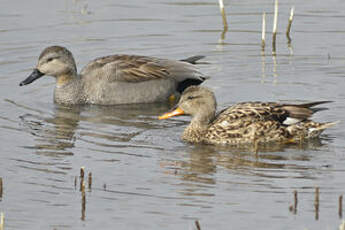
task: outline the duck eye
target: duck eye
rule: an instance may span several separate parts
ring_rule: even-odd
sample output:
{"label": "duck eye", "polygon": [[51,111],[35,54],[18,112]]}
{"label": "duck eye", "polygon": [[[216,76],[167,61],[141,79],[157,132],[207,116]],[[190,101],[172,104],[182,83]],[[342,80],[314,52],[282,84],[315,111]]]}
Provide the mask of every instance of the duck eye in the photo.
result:
{"label": "duck eye", "polygon": [[188,96],[187,99],[190,100],[195,98],[196,97],[190,96]]}
{"label": "duck eye", "polygon": [[54,58],[48,58],[47,61],[48,62],[52,61]]}

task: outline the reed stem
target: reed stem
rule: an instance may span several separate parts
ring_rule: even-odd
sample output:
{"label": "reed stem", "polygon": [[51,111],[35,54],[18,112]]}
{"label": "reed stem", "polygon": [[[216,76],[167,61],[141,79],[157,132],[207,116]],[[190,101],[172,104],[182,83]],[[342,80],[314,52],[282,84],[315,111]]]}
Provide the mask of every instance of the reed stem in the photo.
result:
{"label": "reed stem", "polygon": [[92,174],[90,171],[88,174],[88,189],[91,190],[92,184]]}
{"label": "reed stem", "polygon": [[262,51],[264,51],[265,47],[265,42],[266,26],[266,14],[264,11],[262,18],[262,38],[261,43]]}
{"label": "reed stem", "polygon": [[80,185],[79,190],[82,191],[82,188],[84,183],[85,169],[84,171],[85,167],[83,165],[80,169]]}
{"label": "reed stem", "polygon": [[4,214],[5,213],[1,212],[0,217],[0,230],[4,230]]}
{"label": "reed stem", "polygon": [[3,195],[3,180],[1,176],[0,179],[0,201]]}
{"label": "reed stem", "polygon": [[289,16],[288,24],[286,32],[286,36],[288,40],[288,43],[292,43],[291,42],[290,32],[293,19],[294,13],[294,6],[293,6],[290,11],[290,18]]}
{"label": "reed stem", "polygon": [[219,0],[219,6],[222,17],[223,24],[224,30],[225,31],[229,30],[228,29],[228,25],[225,11],[224,4],[223,0]]}
{"label": "reed stem", "polygon": [[83,165],[80,169],[80,178],[83,179],[84,179],[85,171],[84,172],[85,168]]}
{"label": "reed stem", "polygon": [[197,230],[201,230],[201,228],[198,220],[196,220],[195,223]]}
{"label": "reed stem", "polygon": [[75,176],[74,181],[74,186],[75,190],[77,187],[77,179],[78,181],[77,176]]}
{"label": "reed stem", "polygon": [[293,213],[296,214],[297,212],[298,197],[297,191],[295,189],[293,193],[294,193],[294,200]]}
{"label": "reed stem", "polygon": [[315,210],[315,219],[318,220],[319,218],[319,187],[316,187],[315,190],[315,198],[314,202]]}
{"label": "reed stem", "polygon": [[81,220],[85,220],[85,216],[86,204],[85,187],[85,185],[84,180],[81,187],[81,193],[82,197],[81,204]]}
{"label": "reed stem", "polygon": [[343,206],[342,208],[343,199],[343,195],[340,195],[339,198],[338,204],[339,202],[338,207],[338,212],[339,218],[342,218],[342,214]]}
{"label": "reed stem", "polygon": [[276,52],[276,41],[277,29],[278,13],[278,0],[275,0],[274,15],[273,29],[272,36],[272,51],[274,55]]}

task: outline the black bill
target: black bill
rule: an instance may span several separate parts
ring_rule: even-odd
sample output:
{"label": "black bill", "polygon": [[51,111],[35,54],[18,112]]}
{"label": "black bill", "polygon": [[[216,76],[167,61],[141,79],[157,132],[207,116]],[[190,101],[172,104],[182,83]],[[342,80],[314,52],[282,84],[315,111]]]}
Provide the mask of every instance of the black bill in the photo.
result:
{"label": "black bill", "polygon": [[29,84],[36,80],[44,75],[44,74],[39,71],[38,69],[34,69],[32,73],[31,73],[29,77],[27,77],[24,81],[20,82],[19,86],[20,85],[21,86]]}

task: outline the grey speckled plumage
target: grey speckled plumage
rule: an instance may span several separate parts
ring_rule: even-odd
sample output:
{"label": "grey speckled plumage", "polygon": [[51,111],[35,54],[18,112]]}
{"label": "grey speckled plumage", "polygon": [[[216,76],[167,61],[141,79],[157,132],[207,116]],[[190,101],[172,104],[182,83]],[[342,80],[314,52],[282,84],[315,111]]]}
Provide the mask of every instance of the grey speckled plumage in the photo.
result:
{"label": "grey speckled plumage", "polygon": [[216,116],[216,100],[213,93],[207,88],[196,86],[191,86],[185,90],[181,97],[176,109],[161,116],[160,119],[165,119],[173,116],[185,114],[191,115],[192,119],[190,124],[183,132],[182,139],[188,142],[213,144],[230,145],[263,144],[278,142],[279,143],[299,143],[303,140],[318,137],[323,130],[335,124],[334,122],[326,123],[320,123],[309,120],[313,113],[324,109],[311,107],[328,102],[330,101],[323,101],[301,104],[283,104],[272,102],[246,102],[237,104],[227,108],[220,112]]}
{"label": "grey speckled plumage", "polygon": [[172,95],[178,96],[186,88],[191,85],[197,85],[203,82],[206,78],[193,64],[204,56],[195,56],[179,61],[144,56],[130,55],[114,55],[98,58],[92,61],[84,67],[78,76],[76,65],[72,53],[65,48],[60,46],[52,46],[44,49],[40,55],[36,68],[30,76],[19,84],[22,85],[29,84],[44,75],[52,76],[56,78],[56,85],[54,95],[54,102],[61,104],[94,104],[109,105],[139,103],[147,103],[165,101]]}

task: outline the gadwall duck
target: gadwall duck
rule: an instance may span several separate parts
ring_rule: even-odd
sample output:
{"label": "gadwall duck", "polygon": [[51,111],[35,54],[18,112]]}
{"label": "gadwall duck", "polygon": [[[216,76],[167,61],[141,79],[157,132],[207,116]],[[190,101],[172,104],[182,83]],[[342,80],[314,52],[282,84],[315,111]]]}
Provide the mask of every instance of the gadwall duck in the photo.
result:
{"label": "gadwall duck", "polygon": [[309,119],[313,113],[325,109],[323,108],[311,108],[314,106],[330,102],[328,101],[321,101],[302,104],[281,104],[273,102],[247,102],[236,104],[225,109],[216,116],[216,100],[214,94],[209,89],[198,86],[191,86],[184,91],[177,105],[175,110],[162,115],[158,119],[164,119],[184,114],[191,115],[192,119],[190,124],[183,132],[182,139],[187,142],[212,144],[229,145],[263,144],[279,142],[280,143],[299,143],[303,140],[318,137],[323,130],[335,124],[335,122],[323,123],[314,122]]}
{"label": "gadwall duck", "polygon": [[72,53],[64,47],[58,46],[52,46],[44,49],[39,57],[38,64],[30,76],[20,83],[20,87],[31,83],[44,75],[52,76],[56,78],[56,85],[54,95],[54,101],[59,104],[92,104],[109,105],[139,103],[147,103],[163,101],[167,100],[171,96],[177,96],[189,86],[201,84],[206,78],[193,64],[204,56],[195,56],[179,61],[158,58],[145,56],[127,55],[114,55],[97,58],[89,63],[81,70],[80,74],[77,73],[77,68]]}

